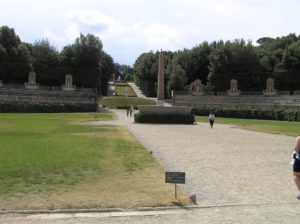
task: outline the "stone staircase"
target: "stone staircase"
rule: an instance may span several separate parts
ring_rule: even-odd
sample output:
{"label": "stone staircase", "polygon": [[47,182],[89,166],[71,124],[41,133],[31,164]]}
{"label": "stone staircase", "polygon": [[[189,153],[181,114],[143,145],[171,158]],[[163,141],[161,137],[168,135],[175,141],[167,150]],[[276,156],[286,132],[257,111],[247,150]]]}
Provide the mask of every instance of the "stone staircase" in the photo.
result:
{"label": "stone staircase", "polygon": [[158,100],[157,98],[151,97],[147,97],[142,93],[141,89],[137,86],[136,85],[134,82],[129,82],[127,83],[131,86],[135,93],[136,93],[137,97],[150,99],[156,102],[158,104],[156,105],[165,106],[173,106],[168,102],[167,102],[164,100]]}
{"label": "stone staircase", "polygon": [[52,104],[50,103],[57,104],[91,104],[95,105],[97,100],[96,93],[94,89],[86,88],[77,88],[73,91],[64,91],[59,89],[61,88],[53,87],[41,86],[40,89],[27,89],[22,85],[3,85],[0,89],[0,102],[14,102],[43,103]]}
{"label": "stone staircase", "polygon": [[137,96],[138,97],[142,98],[146,98],[146,97],[142,92],[140,88],[133,82],[128,82],[129,86],[133,89]]}

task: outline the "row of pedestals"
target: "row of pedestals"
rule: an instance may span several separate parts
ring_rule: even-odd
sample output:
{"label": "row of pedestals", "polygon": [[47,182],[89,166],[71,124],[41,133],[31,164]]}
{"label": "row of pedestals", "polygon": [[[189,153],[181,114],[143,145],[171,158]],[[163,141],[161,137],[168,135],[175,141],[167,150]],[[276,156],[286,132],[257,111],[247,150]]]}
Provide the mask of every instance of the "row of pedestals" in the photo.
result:
{"label": "row of pedestals", "polygon": [[[26,89],[39,89],[39,85],[40,84],[36,83],[36,73],[34,72],[29,72],[28,77],[28,82],[25,82],[24,85]],[[68,91],[72,91],[76,89],[76,87],[77,86],[73,85],[73,78],[71,74],[67,74],[66,76],[65,74],[65,84],[64,84],[61,86],[63,90]],[[0,87],[4,86],[3,85],[3,81],[1,79],[0,81]]]}
{"label": "row of pedestals", "polygon": [[[266,88],[267,89],[263,90],[263,95],[269,96],[273,96],[277,95],[278,91],[274,87],[274,79],[268,77],[267,82]],[[236,79],[232,79],[230,82],[230,88],[231,89],[227,90],[227,94],[231,96],[237,96],[241,94],[241,92],[242,91],[238,90],[237,81]],[[200,79],[196,79],[194,85],[194,90],[192,95],[198,96],[200,95],[204,95],[204,89]]]}

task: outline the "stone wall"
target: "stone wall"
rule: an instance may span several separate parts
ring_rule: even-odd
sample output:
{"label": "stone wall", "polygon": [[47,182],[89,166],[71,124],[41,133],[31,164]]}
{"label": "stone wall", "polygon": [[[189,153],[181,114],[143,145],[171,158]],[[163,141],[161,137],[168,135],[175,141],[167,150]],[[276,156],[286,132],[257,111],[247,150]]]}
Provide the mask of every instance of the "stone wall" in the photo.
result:
{"label": "stone wall", "polygon": [[97,97],[96,93],[94,89],[86,88],[77,88],[73,91],[64,91],[59,88],[44,86],[42,86],[38,89],[28,89],[21,85],[7,85],[3,84],[0,88],[0,102],[32,103],[47,104],[54,104],[77,105],[97,105]]}
{"label": "stone wall", "polygon": [[295,108],[300,109],[300,95],[282,95],[274,96],[252,95],[230,96],[226,95],[214,96],[202,96],[180,95],[173,95],[173,105],[178,106],[188,106],[196,108],[211,109],[225,108],[228,109],[256,109],[254,108],[261,109],[289,109]]}

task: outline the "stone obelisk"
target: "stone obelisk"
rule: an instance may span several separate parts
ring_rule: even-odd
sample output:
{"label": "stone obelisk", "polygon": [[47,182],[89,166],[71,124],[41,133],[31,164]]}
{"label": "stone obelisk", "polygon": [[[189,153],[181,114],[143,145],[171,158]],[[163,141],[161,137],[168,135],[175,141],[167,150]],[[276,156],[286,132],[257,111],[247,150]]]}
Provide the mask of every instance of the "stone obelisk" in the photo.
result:
{"label": "stone obelisk", "polygon": [[164,55],[162,51],[161,51],[159,55],[158,73],[158,80],[157,95],[157,99],[160,100],[164,100]]}

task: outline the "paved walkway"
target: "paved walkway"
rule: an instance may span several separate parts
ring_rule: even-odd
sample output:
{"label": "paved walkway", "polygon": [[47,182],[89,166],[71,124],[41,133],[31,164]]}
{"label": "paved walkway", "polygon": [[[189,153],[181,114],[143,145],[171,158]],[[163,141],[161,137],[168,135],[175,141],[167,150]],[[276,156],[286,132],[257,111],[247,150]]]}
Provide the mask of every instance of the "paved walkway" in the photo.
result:
{"label": "paved walkway", "polygon": [[214,128],[210,129],[208,124],[201,123],[196,125],[163,125],[137,124],[133,123],[133,117],[126,117],[126,111],[117,110],[117,114],[120,120],[95,122],[94,124],[101,124],[124,125],[147,149],[152,151],[154,155],[166,171],[186,171],[186,184],[180,186],[188,194],[195,194],[197,198],[198,208],[190,209],[179,209],[155,212],[156,211],[127,213],[65,214],[55,215],[25,216],[20,215],[8,216],[0,216],[0,223],[29,223],[23,220],[30,220],[30,223],[166,223],[270,223],[297,223],[299,219],[300,203],[295,197],[296,190],[292,178],[291,169],[289,162],[294,141],[293,137],[242,130],[229,125],[216,124]]}

